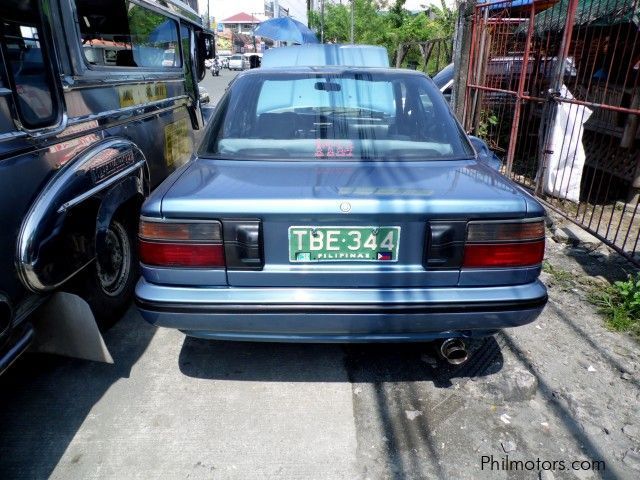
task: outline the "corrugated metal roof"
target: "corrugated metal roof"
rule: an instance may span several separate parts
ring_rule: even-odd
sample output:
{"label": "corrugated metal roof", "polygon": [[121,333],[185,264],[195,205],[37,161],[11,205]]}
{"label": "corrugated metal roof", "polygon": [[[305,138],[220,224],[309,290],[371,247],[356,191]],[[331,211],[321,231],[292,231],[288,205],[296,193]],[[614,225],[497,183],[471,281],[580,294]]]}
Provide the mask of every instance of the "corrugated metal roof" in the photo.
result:
{"label": "corrugated metal roof", "polygon": [[[489,0],[488,4],[489,3],[495,4],[488,8],[491,10],[502,8],[503,9],[507,8],[511,8],[529,5],[534,2],[531,0]],[[485,3],[481,1],[480,3]]]}
{"label": "corrugated metal roof", "polygon": [[[622,23],[633,23],[640,25],[639,20],[640,6],[635,0],[580,0],[577,7],[575,18],[574,26],[609,26]],[[535,16],[535,29],[537,33],[549,31],[558,31],[563,29],[565,24],[569,0],[561,0],[559,3]]]}

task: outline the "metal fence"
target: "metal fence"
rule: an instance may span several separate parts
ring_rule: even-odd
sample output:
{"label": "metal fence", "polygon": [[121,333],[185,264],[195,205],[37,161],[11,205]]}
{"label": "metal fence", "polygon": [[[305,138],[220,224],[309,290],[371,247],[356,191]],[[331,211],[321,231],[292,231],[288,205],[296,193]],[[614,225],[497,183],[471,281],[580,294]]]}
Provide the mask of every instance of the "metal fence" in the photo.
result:
{"label": "metal fence", "polygon": [[473,8],[466,96],[464,100],[463,123],[468,130],[485,139],[493,150],[504,159],[504,173],[530,189],[550,206],[634,262],[639,264],[640,136],[639,122],[640,106],[640,9],[637,0],[514,0],[478,4]]}

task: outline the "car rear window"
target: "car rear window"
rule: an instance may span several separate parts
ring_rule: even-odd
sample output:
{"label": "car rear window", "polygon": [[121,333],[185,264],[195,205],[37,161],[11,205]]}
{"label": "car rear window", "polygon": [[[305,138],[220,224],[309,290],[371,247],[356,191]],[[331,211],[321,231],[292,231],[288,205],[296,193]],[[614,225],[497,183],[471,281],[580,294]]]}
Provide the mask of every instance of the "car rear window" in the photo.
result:
{"label": "car rear window", "polygon": [[438,92],[427,78],[421,75],[349,70],[345,72],[313,72],[295,73],[265,72],[238,78],[221,104],[200,154],[221,158],[242,159],[397,160],[450,159],[471,157],[473,151],[460,128]]}

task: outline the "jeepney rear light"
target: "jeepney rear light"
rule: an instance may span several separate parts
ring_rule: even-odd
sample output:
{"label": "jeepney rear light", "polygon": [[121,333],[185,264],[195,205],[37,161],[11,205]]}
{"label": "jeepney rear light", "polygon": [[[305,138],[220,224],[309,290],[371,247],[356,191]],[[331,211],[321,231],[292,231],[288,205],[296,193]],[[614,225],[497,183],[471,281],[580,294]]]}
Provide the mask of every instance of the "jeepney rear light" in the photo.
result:
{"label": "jeepney rear light", "polygon": [[160,267],[209,268],[222,268],[226,266],[223,242],[222,238],[222,224],[218,221],[165,221],[142,218],[139,227],[139,247],[140,261],[146,265]]}
{"label": "jeepney rear light", "polygon": [[524,221],[473,222],[468,224],[463,263],[464,268],[501,268],[534,266],[541,264],[544,256],[545,240],[544,219],[535,219]]}

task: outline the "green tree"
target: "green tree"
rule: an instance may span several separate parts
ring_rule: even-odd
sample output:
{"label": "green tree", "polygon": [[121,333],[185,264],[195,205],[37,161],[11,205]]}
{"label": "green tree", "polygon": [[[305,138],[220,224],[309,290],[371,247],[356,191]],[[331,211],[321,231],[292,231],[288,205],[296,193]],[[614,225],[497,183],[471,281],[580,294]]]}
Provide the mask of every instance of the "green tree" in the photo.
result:
{"label": "green tree", "polygon": [[129,7],[128,16],[129,28],[132,36],[135,36],[137,43],[149,43],[149,35],[151,34],[166,21],[165,17],[138,5],[133,4]]}
{"label": "green tree", "polygon": [[[383,19],[379,11],[384,4],[380,2],[372,0],[355,0],[355,39],[356,43],[364,43],[368,40],[376,38],[383,27]],[[351,7],[349,2],[342,4],[327,3],[325,7],[324,32],[325,43],[347,43],[350,41],[351,21]],[[320,33],[321,25],[321,21],[320,12],[316,11],[312,11],[310,15],[310,26]]]}
{"label": "green tree", "polygon": [[[440,38],[452,38],[455,27],[456,13],[446,7],[445,0],[441,0],[441,8],[432,7],[427,11],[412,13],[405,9],[406,0],[396,0],[392,2],[383,0],[355,0],[355,42],[362,44],[380,45],[386,47],[391,59],[395,58],[397,48],[400,43],[430,40]],[[338,43],[348,43],[350,39],[350,1],[343,4],[327,3],[325,7],[324,26],[324,36],[325,42]],[[321,28],[321,21],[320,12],[313,10],[310,14],[310,25],[319,33]],[[412,50],[404,62],[419,62],[421,58],[418,50]]]}

